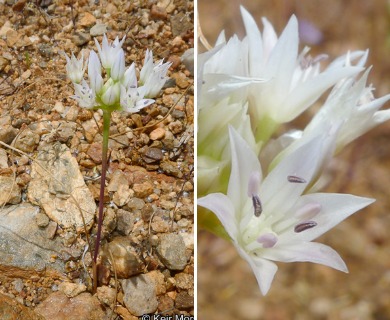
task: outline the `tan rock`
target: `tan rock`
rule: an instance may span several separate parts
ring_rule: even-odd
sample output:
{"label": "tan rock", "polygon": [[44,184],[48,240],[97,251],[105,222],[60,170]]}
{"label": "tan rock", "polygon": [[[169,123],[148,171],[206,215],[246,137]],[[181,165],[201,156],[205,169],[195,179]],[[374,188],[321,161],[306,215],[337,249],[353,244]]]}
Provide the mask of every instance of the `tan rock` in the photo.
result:
{"label": "tan rock", "polygon": [[19,303],[15,300],[5,295],[0,294],[0,319],[15,320],[23,319],[36,320],[46,320],[43,316],[38,314],[32,310],[23,305]]}
{"label": "tan rock", "polygon": [[89,12],[85,12],[81,19],[80,18],[79,24],[83,27],[89,27],[93,26],[96,22],[96,18],[90,13]]}
{"label": "tan rock", "polygon": [[86,287],[84,284],[80,284],[68,282],[62,282],[59,286],[59,291],[63,292],[67,297],[72,298],[80,294],[81,293],[86,291]]}
{"label": "tan rock", "polygon": [[1,206],[7,203],[12,204],[16,204],[21,202],[21,192],[20,188],[17,184],[13,176],[0,176],[0,206]]}
{"label": "tan rock", "polygon": [[77,319],[100,320],[105,318],[105,314],[101,308],[100,304],[97,298],[88,293],[83,293],[73,298],[69,298],[62,292],[58,291],[53,293],[35,309],[35,312],[45,317],[45,319],[60,320]]}
{"label": "tan rock", "polygon": [[166,129],[158,127],[160,128],[157,128],[150,133],[149,136],[151,140],[160,140],[164,138],[165,136],[165,130]]}
{"label": "tan rock", "polygon": [[40,205],[45,211],[50,218],[64,228],[76,228],[76,230],[81,232],[85,231],[81,214],[79,208],[81,208],[87,228],[91,227],[93,223],[96,208],[96,204],[92,195],[85,183],[76,160],[71,154],[69,148],[65,145],[57,142],[42,149],[38,155],[38,162],[34,161],[32,165],[31,176],[32,179],[29,185],[28,192],[28,198],[32,203]]}

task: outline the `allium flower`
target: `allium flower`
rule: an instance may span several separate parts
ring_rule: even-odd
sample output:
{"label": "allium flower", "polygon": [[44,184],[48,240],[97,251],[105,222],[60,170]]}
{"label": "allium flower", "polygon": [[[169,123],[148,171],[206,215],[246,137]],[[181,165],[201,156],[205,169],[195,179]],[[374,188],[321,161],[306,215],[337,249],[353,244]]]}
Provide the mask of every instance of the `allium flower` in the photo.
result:
{"label": "allium flower", "polygon": [[[69,77],[73,83],[75,88],[75,95],[71,96],[78,101],[81,107],[90,108],[100,108],[108,111],[119,110],[130,112],[137,112],[143,108],[153,103],[154,99],[150,99],[158,94],[167,79],[166,74],[171,63],[162,64],[162,60],[156,64],[153,63],[153,56],[151,51],[147,50],[144,67],[141,69],[147,71],[141,72],[143,77],[141,82],[142,86],[138,87],[135,65],[134,62],[126,71],[125,64],[125,58],[122,46],[125,36],[120,42],[118,36],[111,45],[108,41],[105,34],[103,38],[102,46],[95,40],[99,55],[91,49],[88,64],[84,62],[83,57],[78,61],[73,54],[71,59],[66,55],[67,64],[66,67]],[[89,84],[83,78],[84,72],[88,65],[88,72]]]}
{"label": "allium flower", "polygon": [[147,49],[145,56],[144,65],[140,73],[140,83],[146,88],[144,93],[145,97],[153,97],[157,95],[165,83],[167,79],[166,75],[168,70],[172,63],[163,63],[163,60],[161,60],[155,64],[153,62],[153,53]]}
{"label": "allium flower", "polygon": [[[253,18],[242,6],[241,11],[247,36],[241,41],[234,35],[227,43],[222,34],[215,45],[223,45],[203,66],[203,73],[202,104],[209,104],[228,96],[232,101],[243,100],[249,101],[249,112],[256,140],[267,140],[272,133],[275,125],[293,120],[315,102],[324,92],[341,79],[354,75],[363,69],[359,67],[336,64],[322,72],[320,70],[320,61],[324,59],[327,55],[321,55],[315,58],[307,56],[309,49],[305,48],[299,55],[298,48],[299,44],[298,25],[296,17],[292,16],[283,32],[278,38],[272,26],[267,19],[263,19],[264,31],[260,32]],[[264,128],[269,128],[268,133]]]}
{"label": "allium flower", "polygon": [[347,268],[340,256],[331,247],[312,241],[355,212],[371,204],[374,200],[345,194],[317,193],[305,194],[305,190],[312,182],[313,175],[316,171],[321,159],[327,151],[323,149],[324,138],[319,135],[282,159],[276,167],[263,179],[260,164],[256,155],[244,140],[238,135],[234,129],[230,128],[229,133],[231,148],[232,165],[227,194],[213,193],[197,200],[198,204],[214,212],[221,222],[241,256],[249,263],[257,279],[261,292],[265,295],[270,288],[271,283],[277,270],[277,265],[272,261],[289,262],[304,261],[322,264],[347,273]]}
{"label": "allium flower", "polygon": [[118,51],[122,50],[122,46],[125,40],[125,36],[123,37],[121,41],[120,42],[118,37],[116,37],[116,38],[112,44],[109,44],[108,40],[105,34],[104,34],[102,43],[102,47],[100,45],[96,38],[95,39],[95,43],[98,50],[99,55],[102,62],[103,67],[107,70],[111,70],[111,68],[113,64],[117,57]]}
{"label": "allium flower", "polygon": [[63,53],[65,57],[67,62],[66,67],[66,69],[68,76],[71,80],[71,81],[75,83],[79,83],[83,80],[83,76],[87,66],[87,63],[84,64],[84,57],[83,52],[80,59],[76,58],[72,52],[71,57],[70,59],[67,54]]}

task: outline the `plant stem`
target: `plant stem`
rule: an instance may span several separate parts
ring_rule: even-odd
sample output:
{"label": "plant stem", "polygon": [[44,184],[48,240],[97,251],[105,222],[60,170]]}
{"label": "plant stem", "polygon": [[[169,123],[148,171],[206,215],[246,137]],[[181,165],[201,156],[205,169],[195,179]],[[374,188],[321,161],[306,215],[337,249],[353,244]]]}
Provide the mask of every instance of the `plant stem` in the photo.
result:
{"label": "plant stem", "polygon": [[96,266],[100,245],[101,236],[101,232],[103,221],[104,196],[106,174],[108,165],[107,160],[108,146],[109,134],[111,111],[103,110],[103,130],[102,153],[102,163],[101,180],[99,200],[98,225],[96,240],[93,259],[94,265],[94,269],[93,271],[94,275],[93,280],[94,292],[96,292],[97,284],[97,271]]}

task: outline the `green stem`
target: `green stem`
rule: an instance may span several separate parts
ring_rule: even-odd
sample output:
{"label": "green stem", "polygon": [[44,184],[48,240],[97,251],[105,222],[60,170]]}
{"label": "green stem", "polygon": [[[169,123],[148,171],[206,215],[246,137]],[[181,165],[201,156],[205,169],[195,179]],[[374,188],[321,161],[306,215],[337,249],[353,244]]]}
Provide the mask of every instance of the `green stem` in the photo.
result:
{"label": "green stem", "polygon": [[[103,221],[104,196],[107,167],[108,167],[107,160],[108,146],[109,134],[111,111],[103,110],[103,131],[102,154],[102,163],[101,180],[99,202],[98,225],[96,240],[93,260],[95,265],[96,265],[100,244],[101,236],[101,232]],[[94,283],[98,280],[94,276]]]}

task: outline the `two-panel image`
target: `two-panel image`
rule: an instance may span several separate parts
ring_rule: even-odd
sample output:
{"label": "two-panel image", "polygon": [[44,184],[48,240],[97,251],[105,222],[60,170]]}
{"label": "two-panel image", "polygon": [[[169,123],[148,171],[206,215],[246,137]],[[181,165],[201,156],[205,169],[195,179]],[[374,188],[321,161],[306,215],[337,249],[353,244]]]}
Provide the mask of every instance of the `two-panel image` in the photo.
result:
{"label": "two-panel image", "polygon": [[285,320],[293,319],[390,320],[390,192],[390,108],[390,2],[343,1],[185,0],[0,0],[0,320],[163,320]]}

